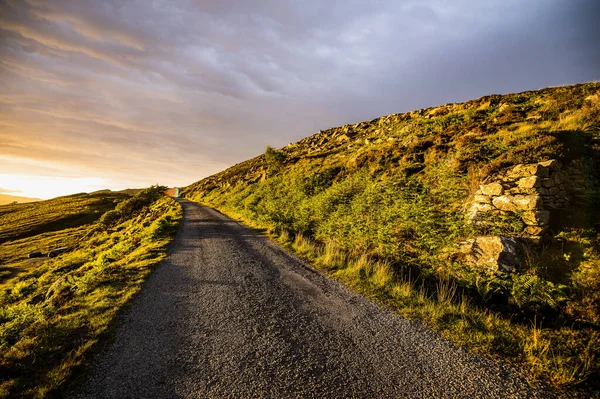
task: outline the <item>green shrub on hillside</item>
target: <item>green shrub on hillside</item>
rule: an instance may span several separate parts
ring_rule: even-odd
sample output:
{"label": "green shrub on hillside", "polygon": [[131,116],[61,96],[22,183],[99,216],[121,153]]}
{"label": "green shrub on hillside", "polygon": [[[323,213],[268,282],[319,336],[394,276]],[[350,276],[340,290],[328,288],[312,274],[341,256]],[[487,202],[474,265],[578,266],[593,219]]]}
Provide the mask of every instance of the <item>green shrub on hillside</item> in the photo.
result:
{"label": "green shrub on hillside", "polygon": [[155,185],[157,186],[152,186],[136,193],[133,197],[119,203],[114,210],[106,212],[100,219],[99,223],[104,226],[109,226],[117,223],[124,219],[129,218],[142,210],[149,205],[158,200],[167,187]]}

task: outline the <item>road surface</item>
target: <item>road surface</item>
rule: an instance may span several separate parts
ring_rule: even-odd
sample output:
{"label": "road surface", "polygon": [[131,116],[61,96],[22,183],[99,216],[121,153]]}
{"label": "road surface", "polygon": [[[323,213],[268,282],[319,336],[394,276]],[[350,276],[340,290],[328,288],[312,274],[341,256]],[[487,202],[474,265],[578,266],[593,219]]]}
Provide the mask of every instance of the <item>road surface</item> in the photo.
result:
{"label": "road surface", "polygon": [[522,378],[513,371],[490,361],[481,359],[455,346],[418,322],[411,322],[392,312],[378,308],[375,304],[315,271],[306,264],[253,231],[212,210],[186,200],[180,200],[184,210],[184,220],[169,255],[154,272],[117,327],[114,340],[96,356],[84,381],[70,396],[81,398],[203,398],[207,397],[406,398],[529,398],[543,395],[531,390]]}

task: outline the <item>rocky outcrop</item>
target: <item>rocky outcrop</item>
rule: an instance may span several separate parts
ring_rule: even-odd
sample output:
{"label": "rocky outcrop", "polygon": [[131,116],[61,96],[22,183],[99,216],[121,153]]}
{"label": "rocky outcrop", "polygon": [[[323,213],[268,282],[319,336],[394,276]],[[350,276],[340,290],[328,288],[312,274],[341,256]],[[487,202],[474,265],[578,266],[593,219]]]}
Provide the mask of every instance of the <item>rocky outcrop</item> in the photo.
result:
{"label": "rocky outcrop", "polygon": [[544,234],[548,229],[552,212],[557,210],[564,209],[574,200],[586,190],[582,162],[573,162],[566,167],[556,160],[549,160],[532,164],[522,164],[516,165],[498,174],[487,178],[474,196],[468,211],[468,217],[475,223],[494,223],[494,218],[503,214],[515,214],[519,216],[525,225],[522,235],[535,242],[540,242]]}
{"label": "rocky outcrop", "polygon": [[492,271],[509,272],[515,271],[520,265],[522,261],[524,252],[521,244],[513,237],[483,236],[464,241],[459,246],[459,252],[464,255],[463,259],[466,263],[474,266]]}

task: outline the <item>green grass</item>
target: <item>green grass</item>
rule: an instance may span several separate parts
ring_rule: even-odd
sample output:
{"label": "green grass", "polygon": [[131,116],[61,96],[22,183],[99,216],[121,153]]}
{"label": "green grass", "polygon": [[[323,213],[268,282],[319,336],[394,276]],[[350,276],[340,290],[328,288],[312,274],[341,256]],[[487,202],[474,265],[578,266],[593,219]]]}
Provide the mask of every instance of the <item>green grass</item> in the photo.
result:
{"label": "green grass", "polygon": [[131,197],[127,194],[121,193],[99,193],[95,194],[77,194],[39,202],[20,204],[10,204],[0,206],[0,243],[10,240],[28,237],[42,233],[61,230],[94,222],[107,211],[115,207],[117,203]]}
{"label": "green grass", "polygon": [[[98,340],[105,335],[118,312],[140,290],[145,279],[157,263],[166,256],[166,248],[176,232],[182,216],[181,207],[172,199],[160,195],[160,188],[154,186],[117,205],[119,212],[110,219],[68,230],[47,233],[31,238],[46,244],[54,240],[63,244],[66,240],[76,240],[69,252],[30,267],[0,285],[0,397],[30,397],[41,398],[58,393],[75,371],[85,363]],[[25,240],[16,240],[2,245],[13,252],[6,257],[7,261],[19,262],[21,250],[39,245]]]}
{"label": "green grass", "polygon": [[49,250],[61,247],[72,247],[76,245],[80,239],[84,238],[90,231],[93,225],[89,224],[84,225],[67,229],[39,234],[31,237],[5,242],[0,245],[0,284],[6,280],[28,269],[33,268],[40,263],[48,259],[44,257],[33,259],[28,259],[28,254],[35,251],[39,251],[46,255]]}
{"label": "green grass", "polygon": [[[502,96],[490,96],[461,104],[451,104],[326,130],[279,150],[268,148],[266,153],[185,188],[183,196],[214,207],[253,226],[269,230],[291,249],[360,292],[386,303],[408,317],[420,319],[455,342],[519,367],[533,381],[543,381],[563,392],[580,392],[583,396],[599,393],[600,269],[600,238],[594,224],[600,222],[600,87],[598,82]],[[456,242],[481,234],[515,235],[519,228],[510,216],[483,231],[467,222],[464,216],[466,201],[474,193],[483,177],[516,164],[542,161],[555,158],[567,163],[575,159],[584,161],[588,186],[582,200],[566,212],[568,222],[553,231],[553,242],[541,247],[529,246],[525,265],[515,274],[492,273],[474,269],[453,256]]]}

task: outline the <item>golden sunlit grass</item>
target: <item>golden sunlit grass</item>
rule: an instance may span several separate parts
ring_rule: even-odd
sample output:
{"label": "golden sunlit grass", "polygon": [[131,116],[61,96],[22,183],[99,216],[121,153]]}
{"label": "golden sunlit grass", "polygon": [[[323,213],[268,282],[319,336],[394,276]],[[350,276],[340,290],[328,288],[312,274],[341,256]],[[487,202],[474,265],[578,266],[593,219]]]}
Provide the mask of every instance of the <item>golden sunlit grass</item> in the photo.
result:
{"label": "golden sunlit grass", "polygon": [[113,208],[119,202],[129,198],[129,195],[121,193],[105,193],[103,194],[78,194],[32,203],[8,205],[0,206],[0,243],[5,241],[28,237],[42,233],[52,232],[93,222],[107,211]]}
{"label": "golden sunlit grass", "polygon": [[60,234],[77,234],[78,241],[69,252],[29,267],[0,285],[0,397],[45,397],[52,393],[56,394],[76,368],[84,364],[96,342],[107,332],[118,311],[140,290],[143,282],[155,265],[166,256],[166,247],[174,235],[182,216],[181,208],[172,199],[160,196],[160,188],[154,187],[120,203],[117,209],[127,210],[127,214],[122,213],[107,222],[47,234],[43,237],[32,237],[29,245],[23,240],[3,244],[3,248],[10,248],[15,252],[55,240],[60,240]]}

